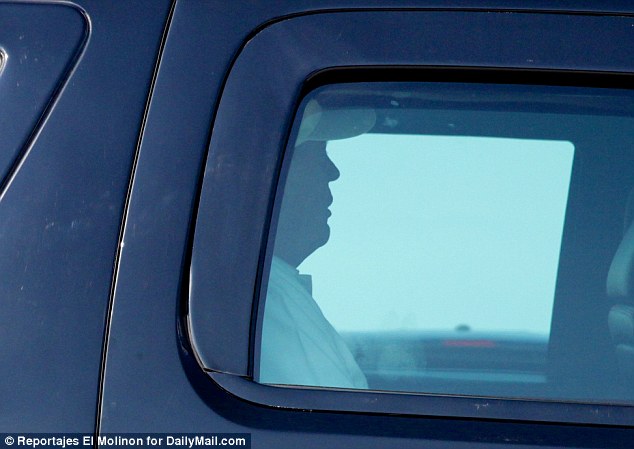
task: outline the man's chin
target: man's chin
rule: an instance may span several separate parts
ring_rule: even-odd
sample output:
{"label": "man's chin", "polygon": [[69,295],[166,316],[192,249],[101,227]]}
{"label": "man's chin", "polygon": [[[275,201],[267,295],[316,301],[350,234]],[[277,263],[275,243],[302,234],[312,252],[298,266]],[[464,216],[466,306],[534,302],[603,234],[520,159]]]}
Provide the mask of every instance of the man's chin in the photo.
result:
{"label": "man's chin", "polygon": [[316,239],[316,246],[315,250],[323,246],[329,241],[330,235],[330,228],[327,224],[322,235],[320,235],[319,239]]}

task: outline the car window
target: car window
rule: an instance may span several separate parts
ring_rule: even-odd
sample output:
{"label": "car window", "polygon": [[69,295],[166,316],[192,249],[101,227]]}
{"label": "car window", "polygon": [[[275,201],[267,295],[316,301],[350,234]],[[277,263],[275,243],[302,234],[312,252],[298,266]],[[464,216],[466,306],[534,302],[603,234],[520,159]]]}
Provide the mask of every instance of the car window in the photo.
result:
{"label": "car window", "polygon": [[627,363],[618,348],[624,344],[610,338],[626,325],[609,324],[629,300],[610,292],[609,282],[616,285],[629,275],[630,254],[622,248],[620,262],[614,258],[622,242],[627,198],[634,185],[630,175],[633,121],[631,115],[633,95],[627,90],[555,86],[497,85],[470,83],[351,83],[323,86],[306,95],[299,108],[284,160],[269,241],[265,280],[261,289],[264,307],[259,357],[259,383],[483,396],[600,401],[631,400],[621,380]]}

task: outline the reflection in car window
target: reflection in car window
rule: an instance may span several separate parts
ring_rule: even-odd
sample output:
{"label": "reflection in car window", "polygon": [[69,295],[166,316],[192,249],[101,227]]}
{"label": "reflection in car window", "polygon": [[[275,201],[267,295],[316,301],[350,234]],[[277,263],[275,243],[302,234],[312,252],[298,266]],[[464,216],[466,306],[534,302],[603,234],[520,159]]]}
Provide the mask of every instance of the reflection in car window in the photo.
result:
{"label": "reflection in car window", "polygon": [[[630,398],[618,385],[623,374],[608,327],[609,299],[605,289],[607,273],[622,235],[623,208],[633,184],[625,168],[634,158],[629,150],[606,155],[601,140],[631,148],[633,123],[630,111],[623,110],[623,96],[631,98],[629,91],[566,87],[425,83],[361,83],[325,86],[314,91],[303,100],[285,161],[269,247],[258,382],[277,384],[508,397],[549,398],[600,401]],[[593,379],[611,377],[617,387],[597,386]],[[588,130],[609,130],[601,138]],[[606,192],[617,201],[601,201]],[[579,346],[578,336],[589,338]]]}

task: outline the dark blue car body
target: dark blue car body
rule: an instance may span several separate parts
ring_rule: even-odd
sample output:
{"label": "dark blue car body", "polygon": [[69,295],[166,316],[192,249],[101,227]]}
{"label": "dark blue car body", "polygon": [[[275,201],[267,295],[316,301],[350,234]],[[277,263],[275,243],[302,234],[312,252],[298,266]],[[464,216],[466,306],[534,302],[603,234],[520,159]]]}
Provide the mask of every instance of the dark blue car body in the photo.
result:
{"label": "dark blue car body", "polygon": [[631,406],[362,392],[310,391],[262,386],[252,382],[255,309],[252,302],[261,276],[262,251],[280,161],[298,101],[316,75],[366,79],[400,77],[425,67],[432,78],[459,73],[487,80],[487,72],[516,78],[549,77],[559,83],[614,83],[627,88],[634,73],[634,5],[626,1],[527,1],[299,0],[160,0],[125,2],[79,0],[72,2],[0,1],[0,171],[2,178],[0,197],[0,433],[248,433],[253,448],[479,448],[508,447],[625,448],[634,445],[634,413]]}

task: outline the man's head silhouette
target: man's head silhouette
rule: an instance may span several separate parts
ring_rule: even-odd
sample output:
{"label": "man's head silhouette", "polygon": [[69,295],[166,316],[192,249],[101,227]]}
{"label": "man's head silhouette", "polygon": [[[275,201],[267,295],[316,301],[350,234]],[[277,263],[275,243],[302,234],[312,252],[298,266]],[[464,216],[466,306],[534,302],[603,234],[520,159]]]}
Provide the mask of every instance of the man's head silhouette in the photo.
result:
{"label": "man's head silhouette", "polygon": [[333,200],[329,185],[333,181],[339,177],[339,172],[326,153],[326,142],[308,141],[299,145],[295,148],[285,188],[278,225],[274,251],[276,255],[292,266],[297,267],[303,260],[328,241],[330,234],[330,230],[327,221],[331,214],[328,208]]}

